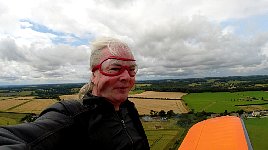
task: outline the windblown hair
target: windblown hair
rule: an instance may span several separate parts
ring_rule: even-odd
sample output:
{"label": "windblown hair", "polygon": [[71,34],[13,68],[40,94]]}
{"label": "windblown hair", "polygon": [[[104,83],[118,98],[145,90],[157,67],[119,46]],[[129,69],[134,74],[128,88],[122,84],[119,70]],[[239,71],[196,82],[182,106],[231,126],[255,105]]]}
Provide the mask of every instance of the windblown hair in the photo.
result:
{"label": "windblown hair", "polygon": [[[107,47],[109,51],[112,55],[117,56],[126,55],[133,56],[131,50],[127,44],[120,40],[115,38],[107,37],[104,37],[97,39],[91,43],[91,47],[90,64],[90,70],[91,70],[97,65],[98,65],[101,59],[102,55],[101,51],[105,48]],[[82,99],[86,93],[87,94],[88,92],[92,92],[92,89],[94,85],[90,80],[90,82],[86,84],[80,89],[79,94],[79,99]],[[122,53],[122,48],[125,51],[123,52]]]}

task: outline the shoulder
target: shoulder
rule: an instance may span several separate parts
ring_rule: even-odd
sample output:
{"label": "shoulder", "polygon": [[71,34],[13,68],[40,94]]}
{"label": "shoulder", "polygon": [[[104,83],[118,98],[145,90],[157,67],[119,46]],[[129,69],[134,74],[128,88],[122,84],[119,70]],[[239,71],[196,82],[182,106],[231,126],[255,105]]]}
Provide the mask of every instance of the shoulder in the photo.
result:
{"label": "shoulder", "polygon": [[124,105],[126,105],[128,107],[136,109],[135,103],[134,103],[131,101],[127,99],[124,103]]}
{"label": "shoulder", "polygon": [[85,108],[80,101],[74,100],[65,100],[67,101],[62,101],[58,102],[47,108],[42,112],[41,112],[40,116],[41,116],[47,113],[52,111],[64,114],[68,116],[73,116],[79,113],[85,109]]}
{"label": "shoulder", "polygon": [[135,102],[134,104],[131,100],[130,102],[128,99],[124,102],[123,106],[124,104],[124,107],[126,107],[130,113],[131,115],[138,116],[138,112],[136,107],[135,104]]}

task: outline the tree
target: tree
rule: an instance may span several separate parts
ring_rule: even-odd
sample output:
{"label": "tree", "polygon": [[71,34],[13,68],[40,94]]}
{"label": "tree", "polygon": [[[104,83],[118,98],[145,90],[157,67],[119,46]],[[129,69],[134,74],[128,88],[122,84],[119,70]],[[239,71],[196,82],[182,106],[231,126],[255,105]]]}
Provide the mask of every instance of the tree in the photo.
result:
{"label": "tree", "polygon": [[166,116],[166,112],[163,110],[162,110],[157,114],[161,117],[165,117]]}
{"label": "tree", "polygon": [[226,109],[223,114],[224,116],[228,115],[228,113]]}
{"label": "tree", "polygon": [[150,110],[150,116],[153,117],[157,116],[158,114],[158,112],[153,110]]}
{"label": "tree", "polygon": [[31,114],[28,114],[24,117],[21,119],[21,121],[32,122],[37,119],[37,115],[33,113],[29,113]]}
{"label": "tree", "polygon": [[175,114],[173,110],[169,110],[167,113],[167,116],[170,117],[175,116]]}

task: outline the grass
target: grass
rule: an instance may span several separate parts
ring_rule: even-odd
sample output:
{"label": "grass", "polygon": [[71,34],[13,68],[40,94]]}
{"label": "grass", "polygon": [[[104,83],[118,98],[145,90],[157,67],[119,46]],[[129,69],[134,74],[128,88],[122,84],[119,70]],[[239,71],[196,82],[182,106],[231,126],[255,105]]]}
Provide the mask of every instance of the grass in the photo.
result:
{"label": "grass", "polygon": [[21,123],[21,119],[25,117],[27,114],[23,113],[14,113],[0,112],[0,125],[13,125]]}
{"label": "grass", "polygon": [[[185,137],[182,137],[185,129],[183,128],[181,128],[177,125],[176,124],[177,120],[175,119],[170,119],[166,122],[156,121],[146,122],[142,122],[150,145],[150,149],[153,150],[163,150],[172,148],[176,147],[175,142],[184,138]],[[155,126],[161,126],[161,128],[159,129],[155,129]]]}
{"label": "grass", "polygon": [[[228,112],[240,110],[242,108],[234,105],[256,104],[267,103],[267,101],[263,101],[267,99],[268,99],[268,92],[258,91],[250,91],[248,92],[233,92],[235,93],[227,92],[218,92],[210,93],[212,92],[200,93],[193,93],[183,96],[182,98],[187,104],[187,106],[197,112],[205,111],[208,112],[221,113],[227,110]],[[265,105],[258,105],[260,109],[264,109],[262,110],[268,109],[268,105],[267,104]]]}
{"label": "grass", "polygon": [[14,96],[12,97],[17,96],[30,96],[31,95],[33,91],[21,91],[19,92],[15,91],[11,91],[4,90],[0,91],[0,97]]}
{"label": "grass", "polygon": [[183,131],[181,130],[164,130],[160,129],[162,130],[145,130],[150,145],[150,149],[153,150],[161,150],[168,149],[169,145],[171,148],[174,144],[176,142],[172,139],[177,139],[177,135],[180,134],[178,133]]}
{"label": "grass", "polygon": [[138,94],[143,93],[145,91],[143,90],[133,90],[129,92],[129,95]]}
{"label": "grass", "polygon": [[267,138],[268,132],[268,118],[252,118],[244,120],[245,125],[250,138],[250,140],[254,150],[267,150],[268,148]]}

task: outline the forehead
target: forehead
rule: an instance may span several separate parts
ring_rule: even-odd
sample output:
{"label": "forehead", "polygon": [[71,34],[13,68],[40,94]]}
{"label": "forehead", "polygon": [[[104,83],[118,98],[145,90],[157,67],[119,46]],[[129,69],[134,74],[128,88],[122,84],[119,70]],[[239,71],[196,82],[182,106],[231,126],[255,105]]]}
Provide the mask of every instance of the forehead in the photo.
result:
{"label": "forehead", "polygon": [[111,56],[117,56],[123,58],[134,59],[134,58],[130,50],[131,49],[128,49],[120,48],[113,53],[111,53],[111,51],[107,48],[109,47],[105,47],[101,52],[100,62],[99,63]]}
{"label": "forehead", "polygon": [[135,61],[126,61],[114,59],[107,59],[109,60],[105,60],[102,64],[102,67],[109,66],[123,66],[121,65],[127,66],[125,65],[130,66],[137,66]]}

